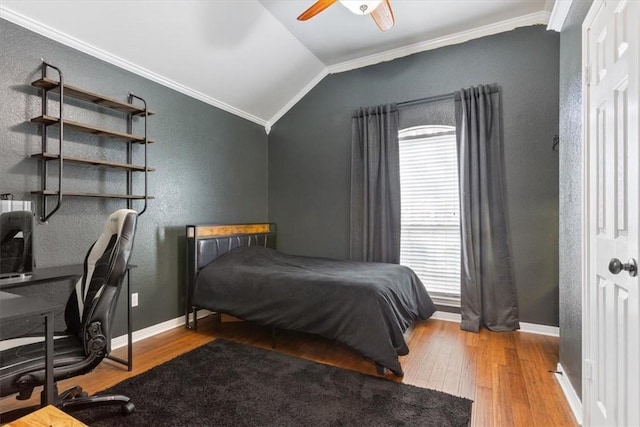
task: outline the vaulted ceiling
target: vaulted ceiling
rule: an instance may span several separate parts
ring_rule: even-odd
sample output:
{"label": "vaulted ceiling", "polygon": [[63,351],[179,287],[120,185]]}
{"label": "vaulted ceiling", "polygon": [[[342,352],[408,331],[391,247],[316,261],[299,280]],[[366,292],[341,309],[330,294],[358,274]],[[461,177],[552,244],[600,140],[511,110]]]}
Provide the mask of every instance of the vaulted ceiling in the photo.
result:
{"label": "vaulted ceiling", "polygon": [[326,75],[377,63],[383,61],[528,25],[548,23],[555,0],[390,0],[395,17],[395,26],[386,32],[380,31],[369,16],[357,16],[337,3],[308,21],[297,21],[296,17],[316,0],[83,0],[0,0],[0,17],[107,61],[264,126],[267,130]]}

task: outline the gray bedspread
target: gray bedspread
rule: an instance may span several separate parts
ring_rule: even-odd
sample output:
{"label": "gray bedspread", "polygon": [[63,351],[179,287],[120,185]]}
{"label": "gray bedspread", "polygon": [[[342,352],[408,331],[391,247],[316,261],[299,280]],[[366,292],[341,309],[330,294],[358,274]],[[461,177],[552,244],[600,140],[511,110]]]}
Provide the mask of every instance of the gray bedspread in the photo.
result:
{"label": "gray bedspread", "polygon": [[316,334],[344,343],[397,375],[403,375],[398,356],[409,352],[403,333],[416,319],[428,319],[435,311],[433,303],[420,280],[410,268],[393,264],[346,261],[289,255],[267,248],[254,246],[235,249],[207,265],[198,274],[193,296],[193,304],[199,307],[280,328]]}

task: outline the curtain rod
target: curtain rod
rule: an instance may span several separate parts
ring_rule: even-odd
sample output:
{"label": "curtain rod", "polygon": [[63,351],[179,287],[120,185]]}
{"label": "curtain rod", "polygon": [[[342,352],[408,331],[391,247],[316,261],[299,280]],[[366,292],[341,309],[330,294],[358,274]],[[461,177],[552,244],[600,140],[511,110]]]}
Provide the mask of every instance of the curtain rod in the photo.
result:
{"label": "curtain rod", "polygon": [[397,107],[406,107],[424,103],[444,100],[451,99],[455,98],[456,92],[450,92],[452,93],[443,94],[429,97],[421,98],[413,100],[397,103]]}
{"label": "curtain rod", "polygon": [[[459,91],[428,97],[402,102],[396,103],[397,107],[406,107],[420,104],[424,103],[440,101],[450,99],[460,100],[460,91]],[[497,84],[490,84],[490,93],[495,93],[499,91]]]}

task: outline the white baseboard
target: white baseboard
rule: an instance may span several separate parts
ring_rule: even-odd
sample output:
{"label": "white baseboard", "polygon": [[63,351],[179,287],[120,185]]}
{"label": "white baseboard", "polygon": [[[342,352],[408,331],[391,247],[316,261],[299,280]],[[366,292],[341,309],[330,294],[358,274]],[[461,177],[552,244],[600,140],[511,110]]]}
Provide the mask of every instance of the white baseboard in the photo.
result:
{"label": "white baseboard", "polygon": [[530,323],[520,322],[520,331],[523,332],[531,333],[556,337],[559,337],[559,327],[546,325],[536,324]]}
{"label": "white baseboard", "polygon": [[[185,326],[185,316],[180,316],[180,317],[173,319],[136,331],[132,335],[132,342],[136,342],[153,336],[180,326]],[[125,334],[112,339],[111,344],[112,350],[126,346],[128,341],[128,336]],[[211,313],[206,310],[198,310],[198,319],[206,316]]]}
{"label": "white baseboard", "polygon": [[557,368],[557,372],[555,376],[561,388],[577,422],[579,425],[583,425],[583,409],[581,401],[571,383],[565,373],[561,364],[558,362]]}
{"label": "white baseboard", "polygon": [[[544,325],[530,323],[520,322],[520,332],[523,332],[537,334],[550,336],[559,337],[559,327]],[[436,311],[432,317],[434,319],[456,322],[461,322],[461,316],[459,313],[455,313],[440,311]]]}
{"label": "white baseboard", "polygon": [[439,320],[455,322],[460,323],[461,321],[461,316],[459,313],[455,313],[443,311],[436,311],[432,316],[431,318]]}

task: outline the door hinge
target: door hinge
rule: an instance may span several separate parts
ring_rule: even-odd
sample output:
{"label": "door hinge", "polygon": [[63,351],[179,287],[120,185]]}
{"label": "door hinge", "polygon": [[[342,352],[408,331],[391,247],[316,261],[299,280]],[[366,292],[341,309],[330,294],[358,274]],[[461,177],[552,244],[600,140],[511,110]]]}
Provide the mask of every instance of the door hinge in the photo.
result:
{"label": "door hinge", "polygon": [[585,379],[590,380],[592,379],[593,375],[593,365],[591,361],[587,359],[583,359],[583,375]]}
{"label": "door hinge", "polygon": [[587,85],[590,85],[591,79],[591,66],[589,65],[585,65],[584,67],[585,81]]}

